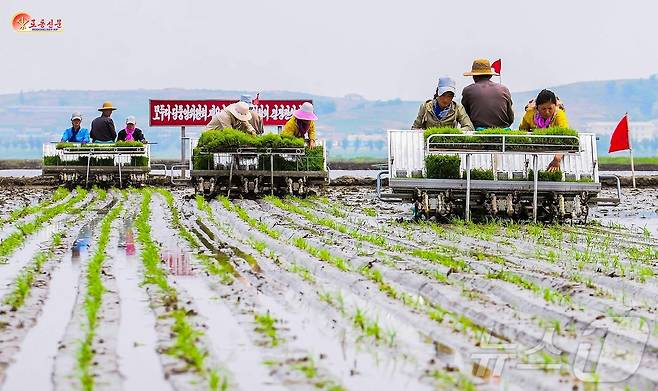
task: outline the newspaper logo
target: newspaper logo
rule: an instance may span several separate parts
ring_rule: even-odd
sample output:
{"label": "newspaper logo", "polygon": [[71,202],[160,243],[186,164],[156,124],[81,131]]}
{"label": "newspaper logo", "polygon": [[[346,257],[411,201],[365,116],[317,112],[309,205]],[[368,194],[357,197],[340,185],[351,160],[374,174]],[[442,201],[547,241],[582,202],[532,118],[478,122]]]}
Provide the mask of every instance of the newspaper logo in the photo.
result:
{"label": "newspaper logo", "polygon": [[[505,368],[513,368],[517,370],[568,371],[576,378],[586,383],[623,383],[634,375],[640,367],[646,346],[651,335],[652,323],[641,317],[627,316],[598,318],[585,326],[576,334],[575,349],[570,349],[563,338],[562,344],[556,344],[560,333],[554,328],[546,329],[542,339],[533,346],[525,346],[514,343],[492,343],[490,334],[484,333],[476,351],[471,354],[471,358],[480,373],[473,373],[477,376],[499,379]],[[634,332],[632,338],[625,336],[630,331]],[[618,333],[611,330],[625,330],[625,332]],[[624,359],[620,367],[620,358]]]}
{"label": "newspaper logo", "polygon": [[19,33],[32,32],[59,32],[63,31],[63,24],[61,18],[35,18],[26,12],[20,12],[13,16],[11,23],[14,30]]}

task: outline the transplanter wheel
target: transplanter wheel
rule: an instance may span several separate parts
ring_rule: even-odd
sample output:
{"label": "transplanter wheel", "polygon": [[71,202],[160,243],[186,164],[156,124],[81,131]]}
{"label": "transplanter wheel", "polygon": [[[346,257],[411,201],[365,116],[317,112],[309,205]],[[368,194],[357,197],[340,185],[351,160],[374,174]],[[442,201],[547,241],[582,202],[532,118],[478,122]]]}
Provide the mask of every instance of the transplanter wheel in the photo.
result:
{"label": "transplanter wheel", "polygon": [[413,217],[414,221],[419,221],[421,220],[423,216],[422,209],[422,203],[418,200],[414,202],[413,213]]}
{"label": "transplanter wheel", "polygon": [[196,182],[196,186],[195,187],[196,193],[201,194],[205,193],[204,192],[204,179],[203,177],[199,177]]}

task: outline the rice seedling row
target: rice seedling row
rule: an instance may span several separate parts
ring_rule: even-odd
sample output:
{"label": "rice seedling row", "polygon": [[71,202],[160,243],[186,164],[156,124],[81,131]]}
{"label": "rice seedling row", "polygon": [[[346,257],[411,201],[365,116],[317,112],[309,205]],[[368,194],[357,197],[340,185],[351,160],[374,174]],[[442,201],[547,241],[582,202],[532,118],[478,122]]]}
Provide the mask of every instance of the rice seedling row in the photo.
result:
{"label": "rice seedling row", "polygon": [[21,224],[17,226],[17,231],[7,237],[0,242],[0,259],[9,256],[19,247],[23,244],[26,238],[41,229],[44,224],[59,215],[66,212],[79,202],[86,198],[88,192],[83,189],[78,189],[75,196],[69,199],[67,202],[46,208],[33,220],[28,223]]}
{"label": "rice seedling row", "polygon": [[[307,299],[311,295],[317,295],[320,301],[324,301],[322,298],[322,294],[325,290],[324,286],[328,289],[335,287],[335,283],[326,283],[326,279],[324,276],[321,278],[314,278],[312,284],[320,287],[313,293],[307,293],[302,296]],[[267,251],[271,254],[273,252],[272,248],[278,248],[277,243],[281,240],[274,239],[267,235],[267,233],[259,232],[267,237],[265,241],[269,247]],[[306,269],[313,269],[316,276],[318,274],[323,275],[326,271],[331,273],[330,270],[320,267],[315,267],[307,266]],[[286,258],[293,258],[295,262],[300,262],[301,264],[305,264],[305,257],[300,257],[296,256],[292,254],[282,255]],[[347,317],[343,314],[337,313],[338,318],[347,319],[349,328],[354,327],[352,318]],[[361,295],[369,295],[367,286],[362,286],[358,294]],[[355,283],[349,283],[346,281],[343,287],[352,290],[355,288]],[[254,242],[254,236],[259,235],[252,233],[245,233],[245,236],[250,237],[251,241]],[[372,331],[376,330],[377,324],[378,323],[372,322],[370,329]],[[388,306],[390,304],[385,300],[381,301],[384,306]],[[375,300],[379,302],[380,300],[371,296],[370,301]],[[362,341],[357,336],[355,340],[358,343]],[[339,273],[345,273],[338,268],[335,269]],[[294,285],[296,286],[295,290],[301,290],[300,286]],[[358,285],[362,285],[357,278],[356,282]],[[312,257],[314,256],[308,253],[307,257]],[[242,208],[235,204],[232,208],[235,207]],[[404,357],[398,354],[397,354],[393,356]],[[415,350],[418,351],[424,350],[421,348]],[[285,248],[285,243],[281,245]],[[304,250],[297,249],[297,251],[302,251]],[[285,236],[286,232],[281,234]],[[354,276],[358,278],[358,274]],[[339,280],[343,280],[343,278],[339,278]],[[326,309],[322,312],[326,313]],[[336,281],[334,279],[329,281]],[[385,357],[389,355],[384,355]]]}
{"label": "rice seedling row", "polygon": [[[532,287],[532,280],[540,281],[544,279],[561,279],[566,276],[572,282],[588,288],[582,295],[591,295],[611,300],[621,301],[624,297],[615,297],[611,292],[618,284],[611,285],[606,279],[601,280],[597,275],[607,276],[612,273],[598,267],[592,267],[584,271],[582,261],[578,269],[570,262],[560,259],[566,257],[563,251],[553,248],[537,249],[536,253],[526,252],[515,246],[508,251],[501,252],[502,248],[497,244],[497,255],[486,253],[481,251],[490,251],[491,242],[483,239],[471,239],[475,237],[480,237],[492,238],[500,228],[495,224],[465,224],[461,222],[452,226],[463,229],[459,237],[449,238],[455,242],[479,247],[477,250],[463,251],[464,254],[477,257],[478,261],[487,260],[504,265],[515,270],[518,275],[511,279],[508,274],[492,273],[490,277],[506,277],[505,280],[520,283],[524,279],[529,279],[528,283],[520,284],[522,286]],[[444,238],[450,236],[445,228],[434,223],[423,223],[413,227],[408,223],[398,223],[407,230],[414,228],[417,232],[413,238],[418,242],[428,246],[436,245],[436,234]],[[635,274],[640,276],[640,280],[651,277],[652,272],[645,268],[633,269]],[[544,291],[545,297],[551,301],[558,299],[563,301],[559,294]],[[547,265],[532,259],[550,259],[552,263],[560,262],[560,267],[550,265],[547,271]],[[551,227],[546,227],[554,238],[556,233],[560,231]],[[368,217],[362,215],[356,218],[359,223]],[[325,206],[324,203],[315,201],[315,205]],[[391,232],[395,232],[395,227],[389,227]],[[606,287],[597,284],[600,280]],[[482,236],[479,231],[487,232]],[[508,224],[507,229],[515,224]],[[557,285],[558,291],[563,288]],[[564,273],[565,269],[572,272]],[[542,255],[548,253],[548,258]],[[551,275],[548,270],[553,270]],[[563,296],[568,301],[569,297]],[[338,202],[332,205],[340,205]]]}
{"label": "rice seedling row", "polygon": [[203,333],[193,325],[189,318],[190,310],[180,302],[176,288],[170,284],[166,273],[160,263],[161,257],[159,248],[151,237],[150,206],[152,195],[152,189],[146,189],[141,192],[143,197],[135,223],[137,234],[137,240],[140,245],[140,257],[144,266],[143,286],[154,286],[156,290],[151,297],[156,305],[162,306],[162,315],[168,317],[172,339],[169,345],[163,352],[177,360],[185,371],[192,371],[207,384],[207,387],[213,390],[224,389],[228,388],[228,379],[221,376],[219,370],[209,363],[207,348],[200,343]]}
{"label": "rice seedling row", "polygon": [[0,369],[0,385],[8,369],[11,373],[17,359],[21,359],[21,354],[25,340],[36,326],[41,322],[41,313],[43,308],[47,307],[55,293],[51,291],[52,280],[61,274],[62,263],[81,228],[89,223],[95,215],[94,207],[97,201],[95,199],[87,210],[74,208],[70,210],[67,222],[58,224],[50,238],[22,270],[13,281],[11,292],[3,298],[0,308],[0,323],[4,332],[0,338]]}
{"label": "rice seedling row", "polygon": [[[521,285],[526,285],[526,288],[531,289],[529,288],[533,288],[531,284],[527,284],[527,282],[521,281],[516,281]],[[551,300],[548,296],[547,299]],[[508,275],[504,277],[509,277],[509,275]]]}
{"label": "rice seedling row", "polygon": [[0,228],[6,224],[10,224],[15,222],[24,217],[34,214],[47,207],[62,200],[67,197],[70,193],[68,189],[64,187],[58,187],[53,193],[52,198],[41,202],[36,205],[29,205],[24,207],[18,208],[10,212],[6,218],[0,219]]}
{"label": "rice seedling row", "polygon": [[[348,314],[343,311],[334,311],[336,318],[341,319],[345,323],[347,327],[358,331],[354,337],[354,343],[358,346],[364,344],[364,339],[374,337],[373,346],[382,346],[391,349],[391,345],[395,338],[396,333],[393,328],[386,327],[376,319],[371,318],[367,315],[365,307],[361,304],[360,306],[356,306],[353,314]],[[289,258],[289,256],[282,256],[272,260],[278,265],[299,274],[302,280],[307,283],[314,285],[316,288],[303,295],[302,297],[306,302],[310,295],[317,297],[318,300],[326,303],[325,297],[323,293],[325,288],[329,289],[332,285],[328,284],[324,281],[321,282],[311,275],[310,269],[289,259],[283,260],[283,258]],[[254,249],[260,248],[260,252],[268,245],[255,240],[250,236],[249,240],[245,241],[249,244],[261,243],[261,246],[255,245]],[[380,361],[380,357],[388,355],[390,353],[382,353],[374,355],[376,359]],[[410,355],[408,352],[403,354],[390,352],[399,357],[406,357]],[[271,259],[273,251],[268,248],[266,251]],[[257,315],[257,319],[268,319],[268,316]],[[263,327],[264,330],[272,330],[268,327]],[[204,201],[197,200],[197,203],[204,203]],[[198,209],[208,209],[202,206]],[[321,312],[327,313],[326,308]],[[283,262],[287,263],[287,266],[282,265]],[[423,349],[415,349],[418,351]]]}
{"label": "rice seedling row", "polygon": [[117,218],[121,212],[122,205],[119,201],[102,220],[96,249],[87,265],[86,274],[86,297],[84,302],[85,318],[85,322],[83,328],[85,335],[81,341],[77,350],[77,368],[79,372],[79,380],[83,390],[93,390],[95,386],[95,378],[92,365],[95,353],[93,346],[94,340],[96,336],[96,330],[98,323],[98,316],[103,300],[103,296],[106,290],[102,280],[103,263],[105,262],[106,258],[107,247],[110,239],[110,231],[112,224]]}
{"label": "rice seedling row", "polygon": [[[441,324],[445,319],[446,327],[457,332],[462,333],[476,340],[483,330],[467,317],[463,315],[459,315],[443,308],[437,305],[422,299],[421,297],[410,294],[403,289],[395,286],[384,280],[382,273],[371,265],[366,263],[358,267],[353,267],[353,269],[373,283],[384,294],[390,298],[399,301],[407,307],[415,311],[421,312],[431,319]],[[330,255],[341,260],[346,264],[348,262],[344,256]],[[284,236],[285,237],[290,236],[285,233],[278,233],[276,237]],[[306,250],[312,257],[315,252]],[[234,204],[232,208],[242,208]],[[310,246],[314,246],[310,240]],[[268,230],[262,230],[266,233]]]}

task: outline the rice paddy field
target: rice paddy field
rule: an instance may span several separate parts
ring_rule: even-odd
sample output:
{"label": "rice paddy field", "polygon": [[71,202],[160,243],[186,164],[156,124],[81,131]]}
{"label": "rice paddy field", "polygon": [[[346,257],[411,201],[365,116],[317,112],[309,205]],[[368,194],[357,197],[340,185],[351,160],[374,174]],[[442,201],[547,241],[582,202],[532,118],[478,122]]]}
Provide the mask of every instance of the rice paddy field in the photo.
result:
{"label": "rice paddy field", "polygon": [[0,390],[560,390],[655,390],[658,386],[658,287],[657,190],[628,191],[625,204],[594,211],[588,225],[539,225],[498,221],[473,223],[456,220],[448,224],[410,221],[411,205],[378,201],[370,188],[332,188],[326,197],[247,200],[205,199],[188,190],[156,188],[118,190],[18,188],[0,190]]}

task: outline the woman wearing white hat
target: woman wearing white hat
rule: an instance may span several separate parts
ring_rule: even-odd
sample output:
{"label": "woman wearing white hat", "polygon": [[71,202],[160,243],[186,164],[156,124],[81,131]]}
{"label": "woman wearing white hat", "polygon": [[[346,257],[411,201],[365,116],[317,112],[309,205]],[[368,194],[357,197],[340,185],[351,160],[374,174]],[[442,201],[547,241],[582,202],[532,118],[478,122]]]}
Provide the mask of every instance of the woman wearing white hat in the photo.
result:
{"label": "woman wearing white hat", "polygon": [[117,141],[138,141],[143,143],[147,142],[143,134],[142,130],[136,127],[136,118],[133,116],[128,116],[126,119],[126,127],[118,133]]}
{"label": "woman wearing white hat", "polygon": [[314,121],[318,119],[314,112],[313,106],[310,102],[306,102],[301,105],[301,107],[293,113],[293,117],[288,120],[281,133],[281,136],[301,138],[306,139],[306,135],[308,135],[309,145],[311,148],[315,147],[315,130]]}
{"label": "woman wearing white hat", "polygon": [[252,135],[256,135],[257,133],[253,126],[249,122],[252,118],[249,106],[246,102],[239,101],[239,102],[231,104],[214,116],[208,124],[206,130],[219,130],[229,128],[239,130]]}
{"label": "woman wearing white hat", "polygon": [[412,129],[426,129],[436,127],[449,127],[453,128],[458,126],[465,131],[473,131],[474,127],[466,111],[462,105],[454,101],[455,93],[455,81],[449,77],[440,77],[438,83],[437,88],[433,99],[428,100],[421,104],[417,117],[412,126]]}

